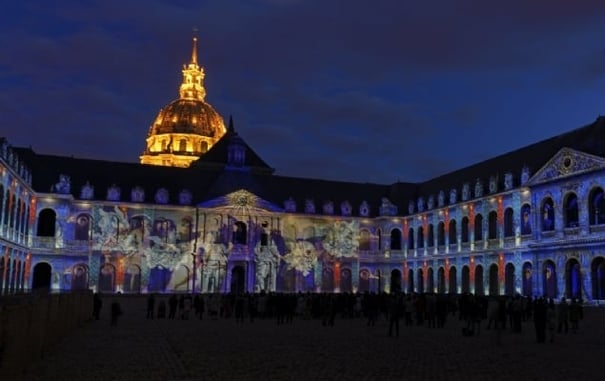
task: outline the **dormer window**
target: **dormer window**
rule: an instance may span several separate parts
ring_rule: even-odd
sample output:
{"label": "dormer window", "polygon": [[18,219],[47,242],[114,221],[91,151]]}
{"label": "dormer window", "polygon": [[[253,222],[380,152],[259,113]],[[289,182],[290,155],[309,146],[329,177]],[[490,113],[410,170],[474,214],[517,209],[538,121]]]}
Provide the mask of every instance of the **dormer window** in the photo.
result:
{"label": "dormer window", "polygon": [[307,199],[305,202],[305,213],[310,214],[314,214],[315,212],[315,205],[313,200],[311,199]]}
{"label": "dormer window", "polygon": [[329,201],[323,205],[323,213],[327,215],[331,215],[334,213],[333,202]]}
{"label": "dormer window", "polygon": [[367,202],[367,201],[364,200],[361,205],[359,210],[360,216],[365,217],[369,216],[369,206]]}
{"label": "dormer window", "polygon": [[286,212],[296,212],[296,203],[292,197],[289,198],[289,199],[284,202],[284,207]]}
{"label": "dormer window", "polygon": [[245,162],[245,147],[238,142],[232,142],[228,147],[228,165],[234,167],[243,167]]}

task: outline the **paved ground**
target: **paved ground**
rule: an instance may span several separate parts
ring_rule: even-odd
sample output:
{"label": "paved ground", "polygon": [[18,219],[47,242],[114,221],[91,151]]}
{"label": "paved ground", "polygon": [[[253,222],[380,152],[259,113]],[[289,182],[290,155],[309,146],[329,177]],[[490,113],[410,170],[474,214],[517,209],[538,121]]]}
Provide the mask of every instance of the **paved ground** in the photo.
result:
{"label": "paved ground", "polygon": [[296,320],[290,325],[276,325],[274,321],[258,320],[253,324],[236,325],[234,320],[145,320],[145,299],[128,299],[122,301],[125,313],[117,327],[110,327],[108,316],[109,299],[105,301],[101,321],[92,321],[68,336],[40,361],[32,365],[24,380],[146,380],[363,380],[549,380],[602,380],[605,337],[605,308],[587,308],[578,334],[557,335],[554,343],[536,344],[532,325],[527,323],[522,334],[502,333],[499,345],[494,331],[482,331],[479,336],[462,337],[459,320],[449,319],[445,329],[430,329],[426,327],[401,327],[400,338],[387,337],[387,323],[381,320],[374,328],[367,327],[362,319],[347,320],[337,319],[334,327],[323,327],[319,321]]}

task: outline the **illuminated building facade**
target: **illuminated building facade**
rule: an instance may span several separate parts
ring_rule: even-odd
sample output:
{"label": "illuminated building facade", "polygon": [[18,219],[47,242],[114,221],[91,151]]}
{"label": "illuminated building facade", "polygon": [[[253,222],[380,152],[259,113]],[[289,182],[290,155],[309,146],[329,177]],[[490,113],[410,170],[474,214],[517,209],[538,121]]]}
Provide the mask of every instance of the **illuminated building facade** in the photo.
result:
{"label": "illuminated building facade", "polygon": [[[180,138],[173,124],[162,130],[171,116],[163,110],[150,130],[144,163],[170,165],[162,166],[92,160],[38,154],[27,148],[10,147],[4,139],[0,151],[1,174],[0,293],[40,287],[55,289],[92,289],[103,292],[236,292],[285,291],[340,292],[391,291],[453,293],[471,292],[488,295],[544,295],[555,298],[566,296],[593,300],[605,298],[605,117],[567,133],[421,183],[368,184],[279,176],[263,161],[236,131],[231,120],[226,130],[215,129],[217,141],[204,140],[210,149],[190,165],[184,162],[182,153],[197,143],[176,152],[173,144]],[[203,102],[202,71],[198,71],[194,40],[193,60],[185,69],[180,102]]]}

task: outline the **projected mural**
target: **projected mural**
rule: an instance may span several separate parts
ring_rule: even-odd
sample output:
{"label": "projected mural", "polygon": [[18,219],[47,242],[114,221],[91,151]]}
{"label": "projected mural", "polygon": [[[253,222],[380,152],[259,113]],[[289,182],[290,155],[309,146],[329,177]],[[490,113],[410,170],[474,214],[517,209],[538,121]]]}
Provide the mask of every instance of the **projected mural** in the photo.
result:
{"label": "projected mural", "polygon": [[[336,261],[346,262],[357,258],[359,245],[359,221],[354,221],[314,218],[304,218],[289,216],[283,220],[284,253],[281,258],[284,264],[281,269],[282,288],[288,290],[313,290],[331,288],[327,284],[334,284],[334,276],[340,277],[340,272],[335,273],[333,268]],[[350,270],[344,274],[350,274]]]}
{"label": "projected mural", "polygon": [[117,290],[127,292],[149,291],[180,290],[187,290],[192,265],[191,256],[195,235],[192,216],[171,212],[161,214],[154,210],[132,209],[122,206],[102,207],[93,209],[92,218],[92,251],[99,254],[99,269],[98,290],[104,292],[111,292]]}

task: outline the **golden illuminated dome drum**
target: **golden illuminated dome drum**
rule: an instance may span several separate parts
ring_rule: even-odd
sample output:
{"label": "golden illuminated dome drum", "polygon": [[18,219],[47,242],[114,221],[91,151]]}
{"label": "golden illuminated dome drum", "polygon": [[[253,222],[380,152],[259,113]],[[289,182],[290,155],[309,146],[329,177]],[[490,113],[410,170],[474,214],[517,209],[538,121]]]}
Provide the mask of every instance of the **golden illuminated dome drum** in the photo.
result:
{"label": "golden illuminated dome drum", "polygon": [[206,91],[203,84],[204,72],[197,62],[197,40],[194,36],[191,62],[183,67],[183,81],[180,87],[180,97],[161,109],[150,128],[146,141],[146,150],[140,158],[142,164],[183,167],[187,167],[212,147],[226,132],[223,118],[205,100]]}

